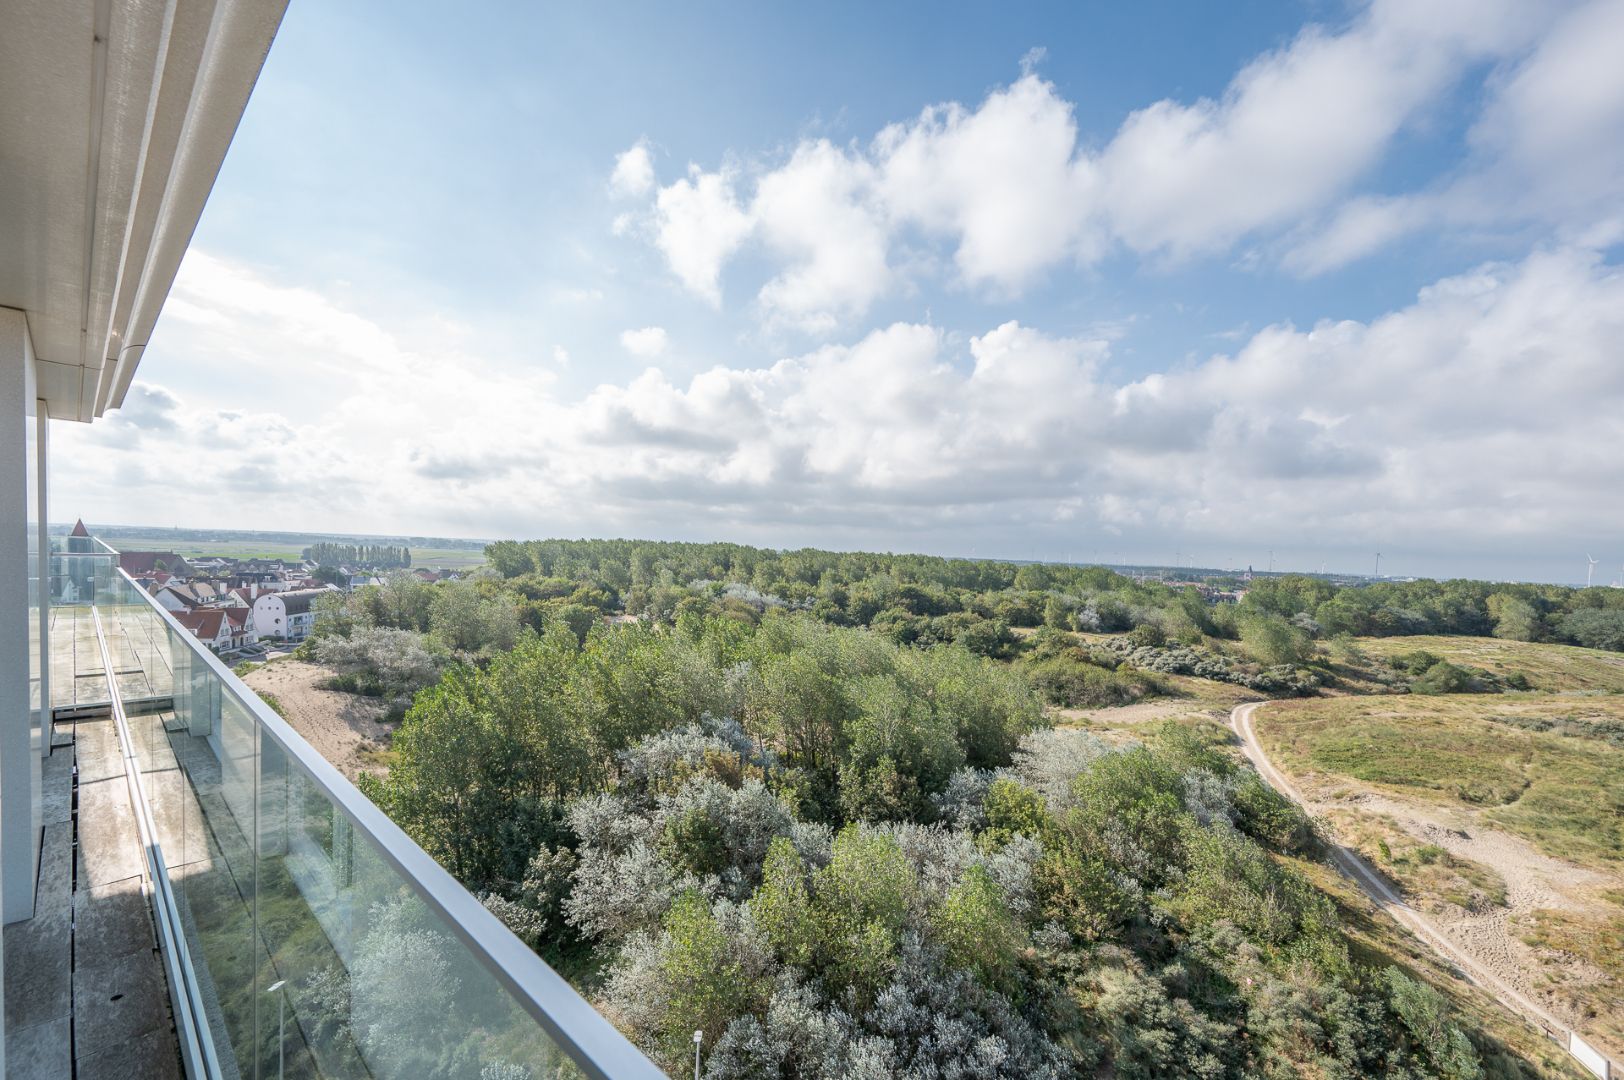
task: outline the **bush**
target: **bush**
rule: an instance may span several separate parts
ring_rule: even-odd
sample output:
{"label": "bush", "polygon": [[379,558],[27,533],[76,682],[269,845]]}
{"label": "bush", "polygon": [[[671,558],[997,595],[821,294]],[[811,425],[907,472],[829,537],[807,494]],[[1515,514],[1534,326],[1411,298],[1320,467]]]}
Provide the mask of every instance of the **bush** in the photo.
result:
{"label": "bush", "polygon": [[329,682],[330,688],[389,699],[391,709],[404,711],[417,691],[434,683],[448,662],[444,654],[435,649],[424,635],[414,631],[377,627],[356,627],[347,638],[335,634],[312,639],[311,649],[314,662],[335,669],[336,674]]}
{"label": "bush", "polygon": [[1564,617],[1560,624],[1561,634],[1584,647],[1624,652],[1624,609],[1586,609],[1574,612]]}
{"label": "bush", "polygon": [[1128,640],[1138,647],[1158,648],[1166,644],[1167,636],[1161,627],[1154,623],[1145,623],[1138,626],[1128,634]]}

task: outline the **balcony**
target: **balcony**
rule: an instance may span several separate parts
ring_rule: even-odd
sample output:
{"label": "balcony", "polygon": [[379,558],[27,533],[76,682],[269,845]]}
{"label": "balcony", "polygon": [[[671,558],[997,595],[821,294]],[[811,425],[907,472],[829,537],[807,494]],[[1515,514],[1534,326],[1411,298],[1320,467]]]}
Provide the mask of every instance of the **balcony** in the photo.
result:
{"label": "balcony", "polygon": [[663,1074],[123,573],[106,549],[52,554],[49,658],[54,721],[46,775],[47,821],[35,918],[6,928],[8,1074],[12,1076],[371,1077],[461,1077],[496,1080],[554,1077],[656,1077]]}

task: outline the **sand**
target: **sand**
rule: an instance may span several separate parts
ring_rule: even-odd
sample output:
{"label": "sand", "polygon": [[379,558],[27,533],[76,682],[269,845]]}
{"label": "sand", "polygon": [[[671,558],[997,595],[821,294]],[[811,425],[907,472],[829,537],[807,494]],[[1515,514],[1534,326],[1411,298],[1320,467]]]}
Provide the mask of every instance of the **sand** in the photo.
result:
{"label": "sand", "polygon": [[367,754],[387,748],[394,725],[383,722],[385,707],[379,699],[321,688],[319,684],[333,673],[324,667],[291,659],[277,659],[249,673],[243,680],[253,691],[274,694],[291,726],[331,763],[352,781],[364,772],[379,773],[386,771]]}

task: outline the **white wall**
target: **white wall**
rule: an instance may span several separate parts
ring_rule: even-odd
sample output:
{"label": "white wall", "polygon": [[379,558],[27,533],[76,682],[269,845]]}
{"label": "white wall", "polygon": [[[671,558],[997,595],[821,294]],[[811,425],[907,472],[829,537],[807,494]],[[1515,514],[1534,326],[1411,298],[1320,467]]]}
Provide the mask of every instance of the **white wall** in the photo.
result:
{"label": "white wall", "polygon": [[281,598],[273,594],[262,596],[255,601],[253,618],[257,634],[262,637],[284,637],[288,635],[287,616],[285,606]]}
{"label": "white wall", "polygon": [[39,613],[30,604],[29,526],[41,520],[37,483],[39,463],[29,448],[37,433],[32,413],[36,398],[33,349],[24,315],[15,309],[0,309],[0,919],[7,923],[32,917],[42,814],[42,754],[46,746],[39,697],[42,687],[32,674],[30,637],[39,630]]}

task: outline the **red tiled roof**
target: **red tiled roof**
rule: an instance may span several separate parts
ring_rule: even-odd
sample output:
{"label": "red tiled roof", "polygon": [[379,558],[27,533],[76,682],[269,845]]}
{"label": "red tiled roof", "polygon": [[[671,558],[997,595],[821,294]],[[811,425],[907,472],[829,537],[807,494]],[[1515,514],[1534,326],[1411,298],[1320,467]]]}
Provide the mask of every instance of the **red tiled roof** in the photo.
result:
{"label": "red tiled roof", "polygon": [[74,527],[69,535],[73,537],[84,537],[88,538],[90,535],[82,520],[78,519]]}
{"label": "red tiled roof", "polygon": [[177,621],[201,640],[212,641],[219,637],[223,620],[226,618],[224,609],[197,609],[179,613],[175,616]]}

